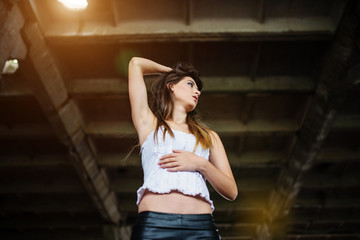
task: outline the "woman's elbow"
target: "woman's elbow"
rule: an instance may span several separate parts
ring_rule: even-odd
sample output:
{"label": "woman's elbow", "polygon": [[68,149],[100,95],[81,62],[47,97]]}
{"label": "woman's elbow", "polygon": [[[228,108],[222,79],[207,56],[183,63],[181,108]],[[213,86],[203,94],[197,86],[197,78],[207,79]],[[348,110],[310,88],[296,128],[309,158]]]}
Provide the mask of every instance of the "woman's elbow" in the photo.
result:
{"label": "woman's elbow", "polygon": [[229,197],[230,202],[231,201],[233,201],[237,198],[238,194],[238,190],[236,186],[234,190]]}
{"label": "woman's elbow", "polygon": [[130,61],[129,62],[129,67],[134,66],[139,64],[140,58],[138,57],[132,57]]}
{"label": "woman's elbow", "polygon": [[234,201],[236,199],[238,195],[238,189],[236,184],[234,181],[234,186],[232,187],[229,195],[228,198],[230,201]]}
{"label": "woman's elbow", "polygon": [[229,189],[226,193],[222,194],[221,195],[226,199],[230,201],[234,201],[237,197],[238,193],[238,190],[236,184],[235,186]]}

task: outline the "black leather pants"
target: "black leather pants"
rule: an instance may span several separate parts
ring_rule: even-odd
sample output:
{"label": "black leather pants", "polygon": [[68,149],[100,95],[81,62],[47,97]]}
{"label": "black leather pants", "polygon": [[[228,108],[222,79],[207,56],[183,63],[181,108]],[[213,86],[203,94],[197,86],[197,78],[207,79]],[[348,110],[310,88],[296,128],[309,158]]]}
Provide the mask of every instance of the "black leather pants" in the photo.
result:
{"label": "black leather pants", "polygon": [[204,240],[208,239],[215,240],[221,239],[219,235],[212,216],[211,214],[172,214],[147,211],[145,212],[141,212],[138,216],[132,231],[131,240],[139,240],[162,239],[181,240],[179,239],[192,240],[199,239]]}

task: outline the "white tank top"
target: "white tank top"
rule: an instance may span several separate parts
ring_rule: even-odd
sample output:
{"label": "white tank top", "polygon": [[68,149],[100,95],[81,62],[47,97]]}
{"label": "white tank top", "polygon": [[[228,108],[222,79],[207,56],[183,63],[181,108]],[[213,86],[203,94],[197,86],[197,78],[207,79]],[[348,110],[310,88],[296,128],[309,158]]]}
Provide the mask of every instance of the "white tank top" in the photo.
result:
{"label": "white tank top", "polygon": [[[181,131],[172,130],[175,136],[173,139],[167,131],[164,140],[163,137],[163,129],[161,126],[158,131],[157,142],[154,138],[154,131],[149,135],[142,145],[141,150],[143,172],[144,174],[144,182],[137,192],[137,204],[138,206],[146,190],[160,194],[169,193],[173,190],[177,190],[186,195],[195,196],[199,195],[200,196],[210,203],[212,211],[214,211],[214,207],[213,203],[210,199],[210,195],[206,184],[206,180],[202,174],[198,172],[182,171],[174,172],[170,172],[165,169],[160,168],[158,164],[160,157],[170,153],[174,150],[183,150],[193,152],[196,142],[196,138],[193,134],[189,134]],[[203,149],[199,143],[194,153],[199,156],[209,160],[209,149]]]}

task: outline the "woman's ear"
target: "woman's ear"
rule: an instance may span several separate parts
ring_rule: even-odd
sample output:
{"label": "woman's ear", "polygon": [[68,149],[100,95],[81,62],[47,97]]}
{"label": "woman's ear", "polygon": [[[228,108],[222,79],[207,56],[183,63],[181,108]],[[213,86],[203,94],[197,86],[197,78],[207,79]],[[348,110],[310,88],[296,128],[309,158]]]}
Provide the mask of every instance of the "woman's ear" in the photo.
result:
{"label": "woman's ear", "polygon": [[167,88],[168,88],[170,92],[174,92],[175,89],[174,84],[170,83],[167,84]]}

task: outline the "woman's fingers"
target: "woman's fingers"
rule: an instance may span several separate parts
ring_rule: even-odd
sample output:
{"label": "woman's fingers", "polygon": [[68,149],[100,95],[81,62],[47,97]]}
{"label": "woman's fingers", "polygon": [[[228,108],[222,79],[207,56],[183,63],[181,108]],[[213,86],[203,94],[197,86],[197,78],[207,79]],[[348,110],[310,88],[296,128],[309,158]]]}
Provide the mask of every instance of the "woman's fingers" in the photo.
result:
{"label": "woman's fingers", "polygon": [[160,162],[159,164],[162,169],[166,169],[166,170],[171,172],[180,171],[181,169],[181,165],[176,161],[167,161],[165,162]]}
{"label": "woman's fingers", "polygon": [[161,160],[157,163],[159,164],[163,164],[176,161],[175,157],[165,157],[167,158],[159,159]]}
{"label": "woman's fingers", "polygon": [[161,168],[166,169],[169,171],[196,171],[196,165],[194,159],[195,154],[186,151],[180,150],[173,150],[173,153],[168,154],[161,157],[159,163],[158,163]]}
{"label": "woman's fingers", "polygon": [[171,168],[167,168],[166,170],[170,172],[175,172],[180,171],[182,170],[178,167],[175,167]]}
{"label": "woman's fingers", "polygon": [[184,153],[186,153],[186,151],[180,150],[173,150],[173,153],[170,153],[165,155],[160,158],[160,160],[163,159],[171,157],[175,157],[179,154]]}
{"label": "woman's fingers", "polygon": [[173,158],[177,155],[174,153],[169,153],[171,154],[167,154],[161,157],[160,160],[162,160],[170,158]]}
{"label": "woman's fingers", "polygon": [[165,163],[159,163],[160,167],[163,168],[169,168],[178,167],[179,165],[178,163],[174,162],[167,162]]}
{"label": "woman's fingers", "polygon": [[185,152],[187,151],[181,150],[173,150],[173,153],[180,153]]}

